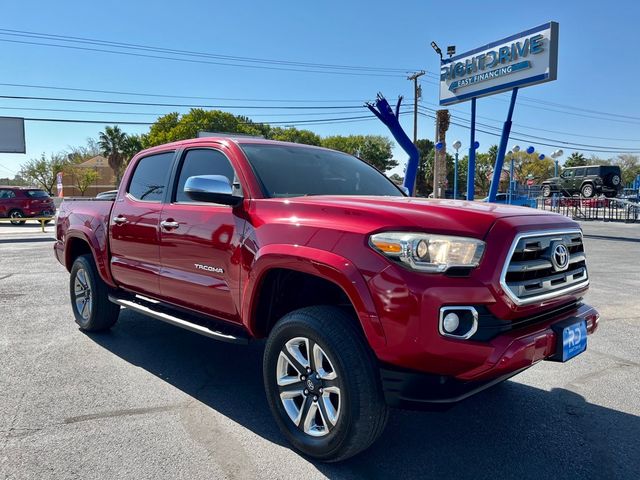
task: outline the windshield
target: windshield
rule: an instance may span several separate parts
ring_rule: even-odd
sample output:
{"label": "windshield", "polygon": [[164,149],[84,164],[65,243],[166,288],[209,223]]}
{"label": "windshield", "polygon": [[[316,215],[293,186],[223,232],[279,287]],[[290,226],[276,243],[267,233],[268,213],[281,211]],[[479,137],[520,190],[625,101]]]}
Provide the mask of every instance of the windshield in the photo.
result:
{"label": "windshield", "polygon": [[25,191],[26,195],[32,198],[48,198],[49,196],[45,191],[41,190],[29,190]]}
{"label": "windshield", "polygon": [[363,195],[386,196],[403,196],[402,192],[385,176],[365,162],[350,155],[334,151],[313,148],[283,145],[251,144],[242,144],[241,146],[263,187],[264,193],[269,197],[292,197],[310,195]]}

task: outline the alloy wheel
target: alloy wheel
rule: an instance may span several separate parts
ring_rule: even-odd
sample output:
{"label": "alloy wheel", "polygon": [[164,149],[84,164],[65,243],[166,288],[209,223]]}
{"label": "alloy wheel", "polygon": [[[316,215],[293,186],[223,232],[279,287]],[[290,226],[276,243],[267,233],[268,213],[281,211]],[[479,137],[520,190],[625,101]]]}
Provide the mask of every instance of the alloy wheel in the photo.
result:
{"label": "alloy wheel", "polygon": [[23,220],[18,220],[24,218],[24,215],[19,211],[12,211],[9,218],[16,219],[14,222],[13,220],[9,223],[12,223],[14,226],[23,222]]}
{"label": "alloy wheel", "polygon": [[309,338],[303,337],[295,337],[285,343],[280,352],[276,366],[276,379],[280,398],[283,407],[291,421],[304,433],[314,437],[322,437],[330,433],[337,423],[340,417],[341,403],[341,391],[338,385],[338,375],[333,363],[322,347]]}
{"label": "alloy wheel", "polygon": [[88,280],[88,275],[84,269],[81,268],[77,270],[74,286],[75,307],[79,315],[85,320],[89,320],[92,311],[93,303],[91,286]]}

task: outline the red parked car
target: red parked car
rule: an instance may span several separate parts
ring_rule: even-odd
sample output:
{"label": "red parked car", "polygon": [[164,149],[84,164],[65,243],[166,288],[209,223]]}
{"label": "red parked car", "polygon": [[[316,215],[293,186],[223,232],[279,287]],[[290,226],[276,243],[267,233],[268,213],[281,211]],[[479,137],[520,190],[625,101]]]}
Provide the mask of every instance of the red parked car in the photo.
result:
{"label": "red parked car", "polygon": [[[586,350],[587,336],[597,329],[599,312],[582,301],[590,283],[580,225],[564,216],[529,208],[479,202],[409,198],[379,171],[353,156],[327,149],[259,139],[222,137],[188,140],[155,147],[137,154],[128,165],[115,200],[65,200],[60,208],[54,251],[59,261],[70,271],[70,297],[74,318],[83,331],[107,330],[115,324],[122,307],[221,341],[243,343],[264,337],[263,380],[269,406],[284,436],[301,452],[324,461],[340,461],[365,449],[383,432],[389,407],[427,408],[457,402],[545,360],[564,362]],[[233,368],[233,357],[226,363],[212,368]]]}
{"label": "red parked car", "polygon": [[53,200],[48,193],[41,189],[29,187],[0,186],[0,217],[8,217],[14,219],[11,223],[15,225],[24,224],[26,220],[20,220],[29,217],[54,217],[56,210],[55,205]]}

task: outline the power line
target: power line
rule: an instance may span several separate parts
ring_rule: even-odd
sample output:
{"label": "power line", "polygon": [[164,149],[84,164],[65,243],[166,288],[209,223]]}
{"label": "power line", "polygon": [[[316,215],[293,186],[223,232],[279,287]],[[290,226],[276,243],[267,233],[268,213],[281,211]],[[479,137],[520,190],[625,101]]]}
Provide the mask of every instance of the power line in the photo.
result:
{"label": "power line", "polygon": [[[632,120],[632,122],[626,122],[622,121],[622,123],[631,123],[636,124],[640,121],[640,117],[620,114],[592,109],[588,109],[571,105],[542,100],[529,96],[521,95],[520,98],[523,106],[540,109],[546,111],[561,113],[587,118],[598,119],[602,120],[617,121],[613,118],[601,118],[604,117],[615,117],[624,120]],[[437,82],[427,82],[438,86],[440,79],[439,75],[430,72],[426,75],[439,81]],[[491,96],[487,98],[505,103],[510,100],[497,96]],[[599,116],[587,115],[582,115],[576,112],[583,112],[597,115]],[[572,111],[567,111],[548,108],[550,106]]]}
{"label": "power line", "polygon": [[103,104],[167,107],[204,108],[250,109],[275,109],[298,110],[326,110],[349,109],[363,109],[362,105],[312,106],[302,106],[298,105],[290,106],[275,105],[277,106],[263,105],[217,105],[195,104],[170,103],[140,102],[113,100],[85,99],[74,98],[52,97],[4,95],[0,95],[0,98],[15,100],[27,100],[42,101],[61,102],[80,103]]}
{"label": "power line", "polygon": [[262,58],[226,55],[195,51],[185,50],[123,42],[117,42],[84,37],[71,36],[0,28],[0,35],[52,40],[65,42],[108,46],[120,48],[167,53],[171,54],[247,62],[308,67],[317,68],[372,71],[403,73],[413,69],[382,67],[360,66],[335,64],[326,64],[310,62],[304,62]]}
{"label": "power line", "polygon": [[107,90],[66,87],[12,83],[0,83],[0,86],[43,89],[63,91],[73,91],[91,93],[111,94],[120,95],[149,97],[166,98],[174,98],[196,100],[236,101],[266,102],[281,103],[332,103],[355,102],[362,102],[362,99],[340,100],[295,99],[267,99],[245,98],[213,97],[160,94]]}
{"label": "power line", "polygon": [[167,60],[187,63],[204,64],[244,68],[299,72],[306,73],[335,74],[340,75],[376,77],[403,77],[398,74],[368,72],[342,71],[280,67],[263,65],[243,64],[233,63],[187,58],[171,57],[160,55],[154,55],[125,51],[113,50],[102,48],[82,47],[78,46],[20,40],[13,40],[5,38],[0,38],[0,42],[60,48],[84,51],[107,53],[160,60]]}
{"label": "power line", "polygon": [[[517,123],[512,125],[533,130],[537,130],[550,133],[588,138],[602,140],[633,142],[640,143],[640,139],[615,138],[611,137],[603,137],[591,135],[584,135],[568,132],[540,128]],[[457,113],[451,116],[459,118],[462,120],[466,120],[471,115],[461,111],[450,109]],[[477,116],[480,118],[502,124],[504,121],[484,116]],[[435,112],[435,109],[424,106],[419,107],[425,109],[428,111]],[[479,125],[484,125],[491,128],[500,128],[478,122],[476,123]],[[464,115],[466,118],[462,118],[458,115]]]}
{"label": "power line", "polygon": [[[0,106],[0,110],[23,111],[40,111],[64,113],[77,113],[100,114],[129,115],[152,116],[156,116],[157,117],[166,115],[173,112],[137,112],[117,111],[95,110],[73,109],[44,108],[30,107],[12,107]],[[309,116],[326,115],[328,112],[307,112],[303,113],[280,113],[258,114],[251,114],[251,117],[262,117],[266,116],[271,117],[285,116],[289,117],[302,116]],[[332,111],[331,114],[352,114],[354,111]]]}
{"label": "power line", "polygon": [[[342,117],[311,119],[287,121],[268,121],[256,122],[252,121],[242,122],[238,122],[239,124],[250,125],[254,125],[258,126],[262,124],[271,125],[313,125],[367,121],[375,119],[374,115],[362,115],[360,116]],[[95,124],[111,124],[148,126],[153,124],[153,122],[123,121],[111,120],[75,119],[48,118],[30,117],[24,117],[25,121],[39,122],[62,123]],[[404,115],[410,111],[404,111],[399,114]]]}
{"label": "power line", "polygon": [[[608,147],[592,146],[596,148],[580,146],[566,142],[552,139],[544,139],[548,141],[556,143],[547,143],[536,140],[531,140],[531,138],[525,138],[512,135],[510,138],[517,141],[534,143],[540,145],[551,147],[562,147],[574,150],[580,150],[589,152],[608,153],[640,153],[640,149],[628,149],[620,147]],[[480,128],[476,128],[476,131],[490,135],[500,137],[500,133],[484,130]],[[451,124],[467,129],[471,129],[469,125],[455,122],[451,122]],[[428,114],[421,111],[420,114],[429,118],[435,119],[435,115]],[[527,135],[521,133],[513,132],[517,135]]]}

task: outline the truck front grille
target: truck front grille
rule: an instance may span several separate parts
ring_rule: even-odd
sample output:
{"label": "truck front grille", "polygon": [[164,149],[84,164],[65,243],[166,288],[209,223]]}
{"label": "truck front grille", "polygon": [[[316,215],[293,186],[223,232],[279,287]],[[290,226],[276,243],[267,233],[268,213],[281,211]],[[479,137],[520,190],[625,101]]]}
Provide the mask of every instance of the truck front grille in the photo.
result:
{"label": "truck front grille", "polygon": [[558,231],[527,233],[520,234],[515,239],[508,255],[508,259],[501,276],[501,284],[506,293],[516,304],[521,305],[549,299],[559,296],[584,287],[589,284],[582,234],[578,229],[573,231]]}

